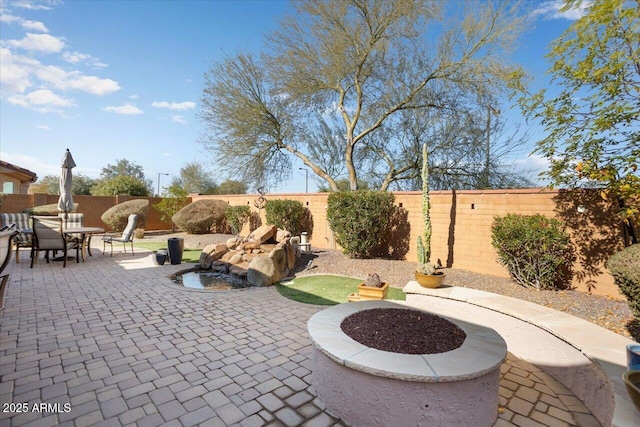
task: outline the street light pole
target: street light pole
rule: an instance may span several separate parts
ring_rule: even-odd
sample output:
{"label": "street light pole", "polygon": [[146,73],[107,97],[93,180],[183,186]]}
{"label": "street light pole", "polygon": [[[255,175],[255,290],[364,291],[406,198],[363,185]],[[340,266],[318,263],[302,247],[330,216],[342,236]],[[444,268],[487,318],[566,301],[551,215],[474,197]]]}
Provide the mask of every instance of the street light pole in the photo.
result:
{"label": "street light pole", "polygon": [[299,170],[305,170],[305,192],[308,193],[308,169],[306,168],[299,168]]}
{"label": "street light pole", "polygon": [[167,173],[158,173],[157,193],[158,198],[160,195],[160,179],[161,175],[169,176],[169,174]]}
{"label": "street light pole", "polygon": [[490,105],[487,105],[487,114],[486,135],[485,166],[483,175],[483,186],[486,190],[490,188],[490,175],[489,168],[490,170],[491,150],[491,113],[496,115],[500,114],[500,110],[495,108]]}

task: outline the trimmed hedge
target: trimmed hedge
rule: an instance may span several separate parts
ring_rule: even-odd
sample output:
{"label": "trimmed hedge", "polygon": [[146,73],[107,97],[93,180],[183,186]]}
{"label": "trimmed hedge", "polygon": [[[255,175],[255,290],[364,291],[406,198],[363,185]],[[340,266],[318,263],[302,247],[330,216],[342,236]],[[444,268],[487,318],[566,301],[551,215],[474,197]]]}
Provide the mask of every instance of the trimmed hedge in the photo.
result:
{"label": "trimmed hedge", "polygon": [[634,244],[611,256],[606,265],[614,277],[614,282],[618,287],[621,293],[626,297],[628,304],[636,319],[640,320],[640,244]]}
{"label": "trimmed hedge", "polygon": [[492,227],[492,243],[498,253],[498,261],[507,268],[512,278],[518,283],[526,287],[533,287],[537,289],[555,289],[566,288],[570,285],[572,274],[572,267],[575,257],[569,236],[564,229],[564,222],[556,219],[550,219],[541,214],[529,215],[509,214],[504,217],[495,217]]}
{"label": "trimmed hedge", "polygon": [[[25,209],[24,213],[29,213],[30,215],[47,216],[56,216],[61,213],[58,209],[57,203],[51,204],[36,206],[31,208]],[[79,204],[75,203],[72,212],[75,212]]]}
{"label": "trimmed hedge", "polygon": [[146,221],[149,210],[149,201],[145,199],[135,199],[118,204],[110,208],[102,214],[101,219],[111,230],[118,232],[122,232],[127,224],[129,215],[134,214],[138,214],[137,223],[137,228],[145,229]]}
{"label": "trimmed hedge", "polygon": [[385,234],[390,219],[396,210],[393,204],[395,199],[392,193],[365,190],[357,191],[335,192],[329,195],[328,200],[327,219],[336,236],[336,241],[343,249],[343,253],[351,257],[360,258],[374,257],[381,245],[381,239]]}
{"label": "trimmed hedge", "polygon": [[203,199],[191,203],[186,206],[173,215],[172,220],[180,229],[190,234],[207,234],[213,232],[225,232],[229,229],[225,216],[225,211],[229,204],[221,200],[211,199]]}
{"label": "trimmed hedge", "polygon": [[237,206],[228,206],[225,210],[225,216],[228,223],[231,229],[233,234],[239,235],[242,229],[251,216],[251,211],[248,205],[241,205]]}
{"label": "trimmed hedge", "polygon": [[277,199],[273,200],[267,200],[265,206],[266,224],[274,225],[279,228],[291,232],[291,236],[298,236],[301,232],[310,230],[304,230],[304,225],[308,210],[304,207],[302,203],[298,201],[285,199]]}

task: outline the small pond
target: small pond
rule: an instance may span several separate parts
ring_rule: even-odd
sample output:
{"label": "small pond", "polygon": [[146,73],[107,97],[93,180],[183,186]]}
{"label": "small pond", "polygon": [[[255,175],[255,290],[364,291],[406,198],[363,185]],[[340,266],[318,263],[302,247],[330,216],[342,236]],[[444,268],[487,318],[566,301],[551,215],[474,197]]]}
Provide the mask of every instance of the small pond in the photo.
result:
{"label": "small pond", "polygon": [[247,288],[254,286],[246,281],[232,275],[224,274],[207,270],[193,270],[175,274],[171,278],[172,281],[187,288],[213,290],[227,290]]}

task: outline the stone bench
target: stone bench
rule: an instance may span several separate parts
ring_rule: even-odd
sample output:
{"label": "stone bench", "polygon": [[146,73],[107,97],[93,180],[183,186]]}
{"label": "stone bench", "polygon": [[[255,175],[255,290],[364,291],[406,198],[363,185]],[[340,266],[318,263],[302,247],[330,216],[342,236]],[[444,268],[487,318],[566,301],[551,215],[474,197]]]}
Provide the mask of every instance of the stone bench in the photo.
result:
{"label": "stone bench", "polygon": [[[634,341],[582,319],[536,304],[514,298],[477,290],[459,287],[424,288],[412,280],[403,289],[407,296],[407,304],[419,308],[428,306],[431,312],[440,300],[468,304],[468,315],[482,321],[484,316],[477,310],[489,310],[503,315],[499,324],[492,325],[506,341],[510,352],[520,358],[537,366],[561,382],[579,398],[604,426],[625,426],[640,425],[640,415],[627,392],[622,377],[626,369],[626,346]],[[574,350],[574,356],[564,348],[552,352],[537,337],[544,338],[544,334],[556,337]],[[441,308],[446,312],[452,309],[443,303]],[[457,313],[463,314],[466,310],[457,306]],[[580,356],[588,363],[579,362]]]}

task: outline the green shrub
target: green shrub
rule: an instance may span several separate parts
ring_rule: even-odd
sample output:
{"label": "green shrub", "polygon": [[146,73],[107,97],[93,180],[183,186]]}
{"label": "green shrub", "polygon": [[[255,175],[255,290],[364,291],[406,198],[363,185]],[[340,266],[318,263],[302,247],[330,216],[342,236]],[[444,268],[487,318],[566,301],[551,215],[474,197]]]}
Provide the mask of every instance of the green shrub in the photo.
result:
{"label": "green shrub", "polygon": [[389,220],[394,213],[394,197],[392,193],[366,190],[358,191],[336,192],[329,194],[328,201],[327,218],[332,229],[335,233],[337,243],[343,248],[343,252],[351,257],[363,258],[373,256],[381,244],[381,237],[385,234]]}
{"label": "green shrub", "polygon": [[629,305],[635,317],[640,321],[640,244],[634,244],[611,256],[606,265],[614,277],[614,281],[620,291],[627,299]]}
{"label": "green shrub", "polygon": [[242,229],[250,217],[251,213],[250,209],[248,205],[241,205],[239,206],[228,206],[225,210],[225,216],[228,223],[231,229],[233,234],[239,235]]}
{"label": "green shrub", "polygon": [[267,224],[274,225],[281,229],[291,232],[292,236],[300,235],[302,231],[311,231],[303,229],[308,210],[299,201],[283,199],[275,199],[266,201],[265,208],[266,220]]}
{"label": "green shrub", "polygon": [[173,184],[169,187],[167,194],[162,200],[153,206],[157,211],[161,213],[160,221],[171,222],[172,231],[175,231],[175,225],[172,220],[173,215],[190,203],[190,199],[187,195],[187,192],[177,185]]}
{"label": "green shrub", "polygon": [[125,195],[143,197],[149,196],[149,191],[146,183],[142,180],[129,175],[119,175],[109,179],[105,179],[98,181],[96,185],[91,190],[92,195],[102,196]]}
{"label": "green shrub", "polygon": [[173,215],[172,220],[179,228],[188,233],[193,234],[205,234],[213,232],[223,232],[227,231],[228,227],[225,216],[225,211],[229,204],[223,201],[212,199],[202,199],[191,203],[186,206]]}
{"label": "green shrub", "polygon": [[504,217],[495,217],[492,227],[492,244],[497,249],[499,262],[506,267],[514,280],[525,287],[533,287],[537,289],[552,289],[565,288],[570,285],[574,255],[569,236],[564,229],[564,223],[556,219],[550,219],[540,214],[528,215],[509,214]]}
{"label": "green shrub", "polygon": [[118,232],[123,231],[127,224],[129,215],[134,214],[138,215],[137,222],[137,228],[145,228],[147,218],[149,209],[149,201],[145,199],[137,199],[124,202],[116,205],[110,208],[102,214],[101,219],[111,230]]}

